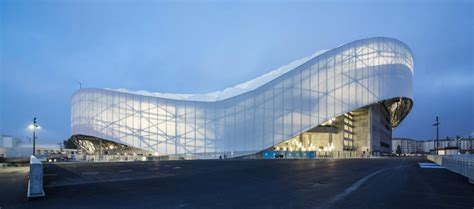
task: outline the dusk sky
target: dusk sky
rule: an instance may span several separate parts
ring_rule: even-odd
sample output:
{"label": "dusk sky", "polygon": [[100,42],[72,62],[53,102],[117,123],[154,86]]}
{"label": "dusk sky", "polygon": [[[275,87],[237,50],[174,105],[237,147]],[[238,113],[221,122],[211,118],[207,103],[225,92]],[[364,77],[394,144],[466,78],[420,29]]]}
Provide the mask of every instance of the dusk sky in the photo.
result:
{"label": "dusk sky", "polygon": [[0,133],[25,138],[32,135],[27,127],[36,116],[42,128],[38,134],[39,143],[55,143],[70,137],[70,115],[71,97],[81,81],[83,88],[121,88],[171,93],[205,93],[223,89],[257,77],[292,61],[309,55],[321,49],[329,49],[355,40],[372,37],[392,37],[404,42],[413,50],[415,63],[414,86],[414,106],[411,113],[394,132],[394,136],[407,137],[422,140],[435,138],[435,130],[432,124],[436,115],[440,117],[440,137],[474,136],[474,1],[319,1],[309,2],[265,1],[257,3],[250,1],[131,1],[54,0],[48,1],[1,0],[0,5]]}

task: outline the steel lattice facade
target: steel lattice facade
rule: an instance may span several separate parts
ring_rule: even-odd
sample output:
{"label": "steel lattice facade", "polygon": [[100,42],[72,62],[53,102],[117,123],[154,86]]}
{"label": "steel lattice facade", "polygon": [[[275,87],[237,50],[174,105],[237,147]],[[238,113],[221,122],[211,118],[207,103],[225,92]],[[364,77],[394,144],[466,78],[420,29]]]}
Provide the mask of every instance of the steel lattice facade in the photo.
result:
{"label": "steel lattice facade", "polygon": [[412,53],[406,44],[392,38],[370,38],[349,43],[323,53],[308,60],[289,71],[253,89],[228,98],[211,100],[183,99],[149,96],[105,89],[80,89],[72,96],[71,126],[73,135],[81,134],[101,138],[163,155],[234,152],[239,153],[253,153],[263,150],[300,134],[329,120],[361,107],[395,98],[412,99],[413,60]]}

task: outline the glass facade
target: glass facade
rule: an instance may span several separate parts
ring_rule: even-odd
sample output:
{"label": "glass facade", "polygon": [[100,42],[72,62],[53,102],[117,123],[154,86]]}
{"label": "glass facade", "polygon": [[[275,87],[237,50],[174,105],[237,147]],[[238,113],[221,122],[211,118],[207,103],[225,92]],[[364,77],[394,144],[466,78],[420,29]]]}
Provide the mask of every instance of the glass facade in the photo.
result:
{"label": "glass facade", "polygon": [[[197,99],[175,99],[147,96],[104,89],[79,89],[72,97],[71,123],[72,135],[86,135],[101,138],[163,155],[184,155],[228,153],[228,157],[259,152],[296,136],[331,119],[365,106],[394,98],[412,98],[413,59],[410,49],[402,42],[389,38],[371,38],[353,42],[328,51],[305,62],[254,89],[226,99],[211,101],[205,101]],[[346,147],[351,148],[351,127],[349,119],[344,143]]]}

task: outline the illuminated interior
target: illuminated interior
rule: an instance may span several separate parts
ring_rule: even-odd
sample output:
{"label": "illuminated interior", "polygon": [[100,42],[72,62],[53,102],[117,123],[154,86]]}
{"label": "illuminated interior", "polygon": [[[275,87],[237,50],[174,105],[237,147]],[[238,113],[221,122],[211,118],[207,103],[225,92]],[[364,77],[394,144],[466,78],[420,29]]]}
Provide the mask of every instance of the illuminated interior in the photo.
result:
{"label": "illuminated interior", "polygon": [[180,156],[191,158],[217,158],[221,156],[236,157],[254,154],[273,148],[278,149],[323,150],[382,153],[390,149],[391,129],[396,127],[408,113],[412,106],[413,56],[406,44],[391,38],[370,38],[352,42],[330,50],[321,51],[272,71],[256,79],[220,91],[203,94],[175,94],[138,91],[103,89],[81,89],[75,92],[72,98],[71,119],[71,127],[72,135],[84,135],[106,140],[159,155]]}

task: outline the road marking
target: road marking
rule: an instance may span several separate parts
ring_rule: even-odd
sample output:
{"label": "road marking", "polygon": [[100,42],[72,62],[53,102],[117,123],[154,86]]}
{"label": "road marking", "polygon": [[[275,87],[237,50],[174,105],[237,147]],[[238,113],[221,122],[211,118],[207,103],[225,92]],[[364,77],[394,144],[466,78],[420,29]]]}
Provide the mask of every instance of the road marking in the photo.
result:
{"label": "road marking", "polygon": [[126,172],[132,172],[132,170],[120,170],[119,172],[123,173]]}
{"label": "road marking", "polygon": [[153,171],[154,170],[158,170],[158,168],[149,168],[151,169],[147,169]]}
{"label": "road marking", "polygon": [[420,168],[438,169],[443,169],[445,168],[435,163],[418,163]]}
{"label": "road marking", "polygon": [[123,178],[113,179],[108,178],[104,179],[89,179],[85,181],[64,182],[60,183],[53,182],[46,185],[43,187],[52,188],[62,186],[82,185],[87,184],[95,183],[112,182],[127,181],[132,180],[147,179],[164,178],[172,176],[174,176],[177,174],[161,174],[157,176],[136,177],[130,178],[131,177]]}
{"label": "road marking", "polygon": [[84,172],[81,174],[86,175],[96,175],[100,172]]}
{"label": "road marking", "polygon": [[437,169],[444,169],[444,167],[442,167],[438,165],[439,166],[420,166],[420,168]]}
{"label": "road marking", "polygon": [[352,185],[346,189],[341,193],[335,196],[327,202],[324,203],[318,207],[315,208],[323,208],[325,209],[332,208],[332,205],[336,202],[344,198],[353,192],[358,189],[358,187],[362,185],[364,183],[369,179],[377,174],[390,169],[394,169],[392,168],[386,168],[374,172],[370,174],[359,180]]}
{"label": "road marking", "polygon": [[179,169],[181,167],[175,167],[172,169]]}

